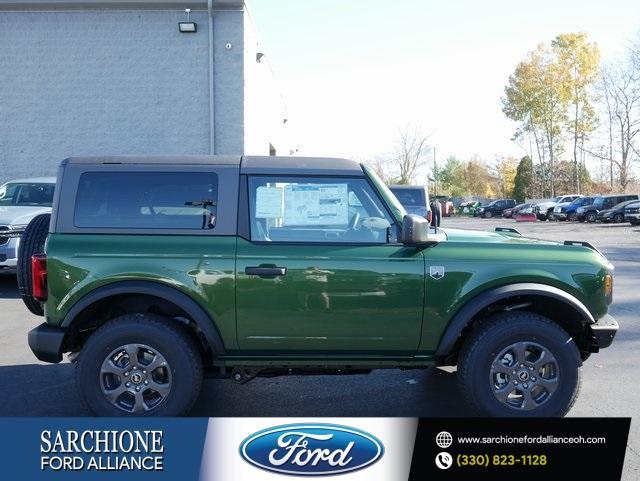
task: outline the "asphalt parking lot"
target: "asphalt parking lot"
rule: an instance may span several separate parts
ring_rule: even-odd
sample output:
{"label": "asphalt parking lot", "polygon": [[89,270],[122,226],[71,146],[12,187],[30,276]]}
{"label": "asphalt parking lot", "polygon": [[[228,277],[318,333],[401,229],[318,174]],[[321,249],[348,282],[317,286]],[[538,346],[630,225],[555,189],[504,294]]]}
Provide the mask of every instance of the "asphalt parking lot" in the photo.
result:
{"label": "asphalt parking lot", "polygon": [[[259,378],[244,385],[237,385],[226,379],[208,379],[192,414],[202,416],[466,416],[467,409],[456,388],[455,372],[433,369],[401,371],[384,370],[365,375]],[[570,416],[631,416],[636,418],[632,424],[623,480],[640,479],[640,407],[640,389],[638,385],[640,354],[640,296],[637,291],[640,284],[640,227],[632,227],[628,224],[595,225],[561,222],[516,223],[511,220],[489,219],[444,218],[442,227],[449,227],[492,230],[496,226],[517,227],[524,235],[553,240],[586,240],[598,247],[615,265],[614,303],[610,311],[619,321],[621,329],[612,347],[590,358],[585,364],[582,392]],[[28,348],[26,341],[27,332],[43,320],[28,313],[18,296],[14,276],[1,275],[0,280],[0,416],[81,416],[89,414],[81,404],[75,390],[72,365],[67,362],[57,365],[46,365],[37,361]]]}

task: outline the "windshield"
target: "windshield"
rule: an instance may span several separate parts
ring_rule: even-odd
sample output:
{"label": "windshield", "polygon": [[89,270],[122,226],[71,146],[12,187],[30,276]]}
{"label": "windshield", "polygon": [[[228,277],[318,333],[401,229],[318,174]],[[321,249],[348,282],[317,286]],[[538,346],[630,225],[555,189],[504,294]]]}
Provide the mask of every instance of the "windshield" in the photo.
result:
{"label": "windshield", "polygon": [[39,183],[28,183],[10,182],[0,186],[0,206],[52,206],[54,190],[55,184]]}
{"label": "windshield", "polygon": [[406,210],[387,186],[380,178],[373,169],[365,165],[361,166],[374,185],[376,189],[381,195],[398,221],[401,221],[406,214]]}
{"label": "windshield", "polygon": [[599,208],[604,204],[604,197],[596,197],[593,203],[594,207]]}
{"label": "windshield", "polygon": [[619,203],[611,208],[612,210],[616,210],[624,208],[626,206],[635,202],[637,202],[637,200],[628,200]]}

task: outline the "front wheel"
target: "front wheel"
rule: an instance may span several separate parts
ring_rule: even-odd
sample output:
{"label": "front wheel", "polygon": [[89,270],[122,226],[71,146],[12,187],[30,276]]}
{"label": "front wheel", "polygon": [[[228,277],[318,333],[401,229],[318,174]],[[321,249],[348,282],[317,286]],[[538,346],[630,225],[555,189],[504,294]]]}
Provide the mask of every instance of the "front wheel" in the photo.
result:
{"label": "front wheel", "polygon": [[178,416],[188,412],[199,395],[203,377],[201,356],[195,343],[180,325],[162,316],[147,313],[143,314],[127,314],[109,321],[93,333],[82,348],[76,367],[76,383],[82,398],[93,413],[100,416]]}
{"label": "front wheel", "polygon": [[594,212],[590,212],[586,214],[586,221],[589,223],[595,223],[597,219],[597,214]]}
{"label": "front wheel", "polygon": [[487,213],[486,211],[484,215],[485,217],[486,218],[492,218],[493,216],[493,212],[491,211],[487,211]]}
{"label": "front wheel", "polygon": [[496,315],[476,328],[465,342],[459,355],[458,378],[462,392],[471,405],[479,414],[487,416],[548,417],[563,416],[570,410],[578,395],[581,376],[580,369],[581,361],[578,349],[571,336],[551,320],[537,314],[525,312],[511,312]]}
{"label": "front wheel", "polygon": [[620,223],[624,222],[624,215],[622,214],[615,214],[613,218],[613,222],[616,223]]}

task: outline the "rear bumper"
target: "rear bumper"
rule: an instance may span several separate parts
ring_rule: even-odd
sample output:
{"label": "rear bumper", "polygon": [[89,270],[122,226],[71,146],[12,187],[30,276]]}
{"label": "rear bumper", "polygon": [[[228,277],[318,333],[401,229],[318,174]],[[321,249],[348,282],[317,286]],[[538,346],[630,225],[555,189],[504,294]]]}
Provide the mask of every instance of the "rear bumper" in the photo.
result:
{"label": "rear bumper", "polygon": [[63,328],[53,326],[43,323],[28,333],[28,344],[34,354],[39,360],[50,363],[59,363],[62,359],[62,345],[67,331]]}
{"label": "rear bumper", "polygon": [[619,329],[619,323],[610,315],[606,315],[590,326],[597,341],[599,349],[603,349],[609,347],[612,343]]}

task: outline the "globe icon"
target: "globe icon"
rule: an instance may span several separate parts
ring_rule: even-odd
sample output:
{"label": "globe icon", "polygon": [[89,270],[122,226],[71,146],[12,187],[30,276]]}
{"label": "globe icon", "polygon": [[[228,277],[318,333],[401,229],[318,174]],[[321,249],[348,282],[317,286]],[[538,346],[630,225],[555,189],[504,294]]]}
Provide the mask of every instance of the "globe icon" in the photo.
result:
{"label": "globe icon", "polygon": [[453,441],[452,435],[449,432],[443,431],[436,435],[436,444],[441,448],[445,449],[451,446]]}

